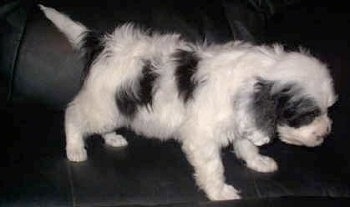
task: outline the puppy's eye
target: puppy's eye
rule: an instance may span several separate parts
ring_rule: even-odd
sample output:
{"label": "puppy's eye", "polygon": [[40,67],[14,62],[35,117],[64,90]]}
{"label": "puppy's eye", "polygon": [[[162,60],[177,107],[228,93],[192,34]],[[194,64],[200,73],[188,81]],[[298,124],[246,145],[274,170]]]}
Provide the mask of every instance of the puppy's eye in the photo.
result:
{"label": "puppy's eye", "polygon": [[289,87],[285,88],[284,87],[281,91],[281,93],[285,93],[283,94],[288,93],[291,91],[291,88]]}
{"label": "puppy's eye", "polygon": [[303,126],[310,124],[316,117],[320,115],[320,111],[318,110],[314,110],[309,112],[303,113],[297,116],[292,118],[293,119],[288,120],[288,124],[289,126],[297,128]]}

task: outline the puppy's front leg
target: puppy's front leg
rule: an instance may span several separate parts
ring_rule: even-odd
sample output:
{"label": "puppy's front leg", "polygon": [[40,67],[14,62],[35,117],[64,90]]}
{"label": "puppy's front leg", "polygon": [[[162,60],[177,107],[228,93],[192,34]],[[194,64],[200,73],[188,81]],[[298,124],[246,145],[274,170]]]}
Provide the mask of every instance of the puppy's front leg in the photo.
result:
{"label": "puppy's front leg", "polygon": [[256,146],[261,146],[266,144],[270,142],[271,138],[267,135],[270,133],[267,133],[257,128],[256,123],[251,113],[247,111],[241,106],[240,111],[239,109],[236,113],[236,125],[235,123],[237,136],[240,137],[247,139]]}
{"label": "puppy's front leg", "polygon": [[265,135],[258,130],[256,128],[256,131],[250,133],[245,135],[247,139],[251,141],[255,146],[261,146],[266,144],[270,142],[271,140],[271,138],[270,137]]}
{"label": "puppy's front leg", "polygon": [[260,85],[257,84],[256,80],[252,81],[253,82],[248,82],[235,98],[234,106],[235,122],[235,130],[236,136],[248,139],[256,146],[261,146],[266,144],[270,142],[275,130],[274,128],[275,122],[273,121],[275,116],[270,115],[275,112],[263,108],[269,108],[269,105],[265,106],[259,102],[259,97],[264,97],[264,94],[261,95],[260,93],[266,91],[260,89]]}
{"label": "puppy's front leg", "polygon": [[265,172],[263,173],[273,172],[277,170],[278,166],[276,162],[271,158],[260,154],[258,148],[250,141],[246,139],[240,139],[238,138],[234,143],[234,150],[237,157],[245,161],[247,166],[249,168],[259,172]]}
{"label": "puppy's front leg", "polygon": [[194,174],[197,184],[206,194],[210,200],[224,200],[239,199],[238,191],[232,186],[225,183],[224,170],[220,154],[220,148],[217,143],[208,142],[204,142],[204,139],[196,141],[192,140],[183,143],[183,150],[186,154],[189,161],[194,168],[196,174]]}

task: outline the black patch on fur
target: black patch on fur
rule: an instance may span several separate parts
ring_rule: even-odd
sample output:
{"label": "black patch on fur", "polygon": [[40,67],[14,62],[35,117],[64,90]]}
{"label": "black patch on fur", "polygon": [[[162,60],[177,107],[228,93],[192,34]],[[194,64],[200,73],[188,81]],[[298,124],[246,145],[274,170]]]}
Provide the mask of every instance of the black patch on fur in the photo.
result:
{"label": "black patch on fur", "polygon": [[138,107],[152,107],[152,103],[154,90],[154,85],[158,75],[154,70],[154,66],[150,60],[145,60],[142,70],[142,74],[138,81],[138,86],[137,90],[132,90],[130,86],[125,89],[119,90],[116,96],[116,100],[117,106],[119,110],[124,116],[132,119],[135,115],[137,113]]}
{"label": "black patch on fur", "polygon": [[92,31],[88,31],[83,34],[83,39],[81,40],[82,46],[81,44],[81,49],[84,55],[83,58],[84,58],[84,62],[83,79],[87,76],[90,70],[91,66],[96,59],[101,53],[104,50],[105,46],[103,39],[103,34],[98,32]]}
{"label": "black patch on fur", "polygon": [[285,92],[280,93],[273,95],[277,101],[277,109],[278,119],[279,123],[288,125],[288,126],[296,128],[310,124],[315,118],[321,114],[321,111],[314,100],[309,97],[303,96],[297,97],[298,91],[292,90],[285,90]]}
{"label": "black patch on fur", "polygon": [[318,109],[311,109],[313,110],[302,113],[296,114],[293,118],[288,120],[288,124],[289,126],[297,128],[303,126],[310,124],[315,118],[321,114],[320,110]]}
{"label": "black patch on fur", "polygon": [[271,95],[271,89],[274,83],[262,80],[259,80],[254,87],[253,102],[252,108],[254,112],[254,116],[257,128],[260,130],[264,131],[265,134],[271,138],[275,136],[276,130],[276,124],[277,120],[276,107],[277,107],[276,102],[272,96]]}
{"label": "black patch on fur", "polygon": [[138,95],[139,99],[138,100],[138,104],[142,106],[152,106],[152,102],[154,89],[154,84],[158,76],[159,75],[155,73],[154,68],[151,61],[150,60],[146,60],[143,67],[142,72],[142,76],[140,79],[139,84],[140,88],[138,92],[139,93]]}
{"label": "black patch on fur", "polygon": [[278,123],[283,124],[296,128],[310,124],[315,118],[321,114],[321,110],[317,105],[315,100],[308,96],[302,95],[302,89],[295,84],[288,84],[279,91],[272,94],[273,98],[276,102],[276,112],[278,116]]}
{"label": "black patch on fur", "polygon": [[275,137],[277,124],[290,126],[296,128],[310,124],[315,118],[321,114],[321,111],[314,100],[310,97],[301,95],[301,89],[295,84],[288,84],[280,90],[273,93],[271,91],[275,82],[258,79],[254,89],[252,109],[253,109],[257,128],[265,132],[268,137]]}
{"label": "black patch on fur", "polygon": [[198,81],[194,79],[194,76],[197,70],[198,63],[200,59],[196,54],[194,51],[178,50],[174,55],[175,60],[177,64],[176,70],[175,72],[176,82],[179,94],[183,99],[185,103],[191,98],[193,98],[193,93],[198,84]]}
{"label": "black patch on fur", "polygon": [[121,114],[125,116],[125,117],[132,118],[134,117],[137,111],[137,98],[134,96],[132,91],[131,88],[125,88],[127,89],[122,89],[117,92],[116,97],[116,103],[119,110]]}

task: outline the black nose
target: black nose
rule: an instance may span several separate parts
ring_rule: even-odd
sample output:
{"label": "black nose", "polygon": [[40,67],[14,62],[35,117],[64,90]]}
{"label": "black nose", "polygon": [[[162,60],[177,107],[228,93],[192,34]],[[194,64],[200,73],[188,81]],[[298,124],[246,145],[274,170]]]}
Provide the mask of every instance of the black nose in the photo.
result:
{"label": "black nose", "polygon": [[316,139],[318,141],[320,141],[324,139],[324,136],[317,136]]}
{"label": "black nose", "polygon": [[331,126],[327,126],[326,135],[330,134],[331,130]]}

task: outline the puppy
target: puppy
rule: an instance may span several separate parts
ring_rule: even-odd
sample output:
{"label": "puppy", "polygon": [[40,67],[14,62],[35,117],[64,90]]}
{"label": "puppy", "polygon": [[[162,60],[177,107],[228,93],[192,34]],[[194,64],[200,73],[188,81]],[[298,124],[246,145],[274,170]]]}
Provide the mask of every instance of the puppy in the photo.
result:
{"label": "puppy", "polygon": [[156,137],[163,140],[175,139],[180,142],[188,160],[194,168],[196,183],[211,200],[240,199],[239,193],[234,187],[225,183],[224,170],[220,155],[221,148],[233,144],[236,156],[245,161],[247,167],[259,172],[272,172],[277,170],[277,164],[272,158],[260,155],[257,146],[266,144],[276,135],[285,143],[312,147],[320,145],[331,129],[331,121],[327,114],[327,110],[336,100],[331,77],[325,65],[305,52],[285,52],[281,46],[257,46],[236,41],[221,45],[199,45],[185,41],[177,34],[168,34],[164,35],[146,32],[136,28],[131,24],[126,24],[116,28],[113,34],[99,35],[54,9],[39,5],[42,11],[68,39],[74,48],[82,52],[86,62],[84,83],[80,91],[68,106],[65,113],[66,153],[69,161],[80,162],[88,159],[84,144],[84,137],[96,133],[101,134],[106,144],[117,147],[128,145],[126,139],[114,131],[121,127],[127,127],[146,137]]}

